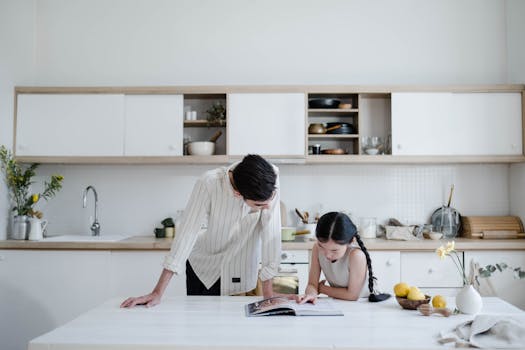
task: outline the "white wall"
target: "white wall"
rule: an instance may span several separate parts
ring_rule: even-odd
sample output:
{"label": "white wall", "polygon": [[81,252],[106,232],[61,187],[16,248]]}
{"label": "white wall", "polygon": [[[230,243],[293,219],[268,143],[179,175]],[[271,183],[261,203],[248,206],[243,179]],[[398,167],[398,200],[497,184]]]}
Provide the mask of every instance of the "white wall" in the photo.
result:
{"label": "white wall", "polygon": [[[11,148],[13,141],[13,131],[14,85],[32,85],[34,76],[33,66],[34,60],[34,31],[35,27],[34,16],[34,0],[0,0],[0,126],[0,144]],[[0,239],[5,239],[9,210],[8,192],[2,175],[0,182]]]}
{"label": "white wall", "polygon": [[[512,83],[519,83],[523,84],[525,81],[525,47],[524,43],[525,33],[525,1],[517,0],[507,0],[507,34],[508,56],[508,81]],[[513,164],[510,170],[510,202],[511,214],[520,216],[525,222],[525,164]]]}
{"label": "white wall", "polygon": [[[34,3],[35,21],[26,26],[35,33],[19,39],[26,51],[13,56],[30,62],[28,51],[34,48],[34,85],[99,85],[268,84],[492,84],[507,82],[506,1],[422,1],[412,0],[386,1],[281,1],[247,2],[239,0],[219,1],[123,0],[110,2],[89,0],[41,0]],[[346,209],[356,216],[373,215],[383,220],[392,216],[414,222],[425,221],[433,209],[444,202],[450,183],[456,183],[455,205],[465,214],[504,214],[509,211],[508,166],[502,165],[426,166],[283,166],[283,199],[290,209],[297,207],[313,210],[322,201],[326,209]],[[81,191],[88,183],[97,186],[101,199],[101,222],[108,233],[122,232],[127,234],[148,233],[158,220],[184,206],[190,188],[197,176],[211,166],[43,166],[41,175],[59,172],[66,176],[64,189],[50,202],[41,206],[50,222],[50,232],[87,232],[91,209],[82,210],[80,206]],[[32,8],[29,3],[23,12],[26,19]],[[11,111],[2,111],[10,124]],[[2,98],[13,98],[10,91],[3,93]],[[346,196],[338,196],[342,187]],[[21,82],[14,80],[10,87]]]}
{"label": "white wall", "polygon": [[39,0],[37,6],[36,83],[43,85],[154,85],[177,84],[295,84],[300,83],[323,84],[450,84],[504,83],[506,79],[505,1],[453,0],[383,0],[377,1],[357,0],[349,1],[339,0],[317,1],[289,0],[250,1],[236,0],[114,0],[109,3],[102,0]]}

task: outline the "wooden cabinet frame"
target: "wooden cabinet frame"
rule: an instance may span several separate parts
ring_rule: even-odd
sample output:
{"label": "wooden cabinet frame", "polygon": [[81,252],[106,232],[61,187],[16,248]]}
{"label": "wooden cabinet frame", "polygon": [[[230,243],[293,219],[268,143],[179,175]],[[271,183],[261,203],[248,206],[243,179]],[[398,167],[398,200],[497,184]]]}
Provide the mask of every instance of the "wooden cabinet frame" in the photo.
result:
{"label": "wooden cabinet frame", "polygon": [[[176,86],[142,87],[15,87],[14,94],[15,107],[14,112],[13,148],[16,158],[22,162],[88,164],[170,164],[174,163],[187,164],[225,164],[238,160],[238,157],[228,155],[200,156],[152,156],[78,157],[41,157],[16,156],[17,102],[18,94],[107,94],[111,93],[136,94],[204,94],[253,93],[304,93],[307,102],[308,94],[312,93],[321,94],[389,94],[396,92],[522,92],[522,139],[525,141],[525,85],[485,85],[453,86],[370,86],[346,85],[283,85],[281,86]],[[280,163],[319,164],[418,164],[461,163],[514,163],[525,162],[525,143],[524,141],[522,155],[512,156],[394,156],[390,155],[368,156],[359,154],[351,155],[308,155],[307,149],[303,158],[288,159],[276,157],[269,160]],[[305,140],[308,141],[308,131],[305,129]],[[307,110],[304,117],[308,119]],[[228,140],[233,135],[227,135]]]}

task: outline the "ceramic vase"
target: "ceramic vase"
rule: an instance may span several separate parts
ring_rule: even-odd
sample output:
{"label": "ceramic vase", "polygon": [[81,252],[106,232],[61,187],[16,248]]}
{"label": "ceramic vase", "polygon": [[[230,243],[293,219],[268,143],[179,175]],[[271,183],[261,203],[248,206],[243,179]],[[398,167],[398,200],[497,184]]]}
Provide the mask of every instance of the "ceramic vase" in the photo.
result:
{"label": "ceramic vase", "polygon": [[470,284],[464,286],[459,292],[456,296],[456,306],[458,310],[462,313],[467,314],[477,314],[481,310],[482,306],[482,299],[480,295],[476,289]]}

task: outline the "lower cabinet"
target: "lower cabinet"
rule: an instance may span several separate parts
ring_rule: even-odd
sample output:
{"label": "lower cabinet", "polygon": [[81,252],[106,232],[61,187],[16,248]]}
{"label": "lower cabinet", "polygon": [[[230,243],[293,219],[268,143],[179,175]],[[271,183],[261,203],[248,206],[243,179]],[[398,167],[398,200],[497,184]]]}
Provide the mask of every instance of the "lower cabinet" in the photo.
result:
{"label": "lower cabinet", "polygon": [[0,336],[2,349],[26,350],[28,341],[61,325],[105,301],[109,295],[109,280],[108,267],[110,263],[110,251],[101,251],[4,250],[0,252],[0,316]]}
{"label": "lower cabinet", "polygon": [[400,281],[401,269],[400,252],[396,251],[369,251],[370,256],[372,263],[373,273],[377,280],[376,288],[380,292],[392,294],[392,289],[394,285]]}
{"label": "lower cabinet", "polygon": [[[424,293],[432,295],[438,294],[446,296],[452,296],[456,294],[462,286],[462,278],[453,260],[449,257],[443,260],[440,259],[435,252],[401,252],[401,277],[400,281],[406,282],[410,285],[419,287]],[[458,252],[459,259],[463,262],[463,252]]]}
{"label": "lower cabinet", "polygon": [[[0,336],[2,349],[25,350],[30,340],[63,324],[112,297],[123,298],[146,294],[152,290],[162,270],[162,261],[166,253],[165,251],[78,251],[28,250],[0,250],[0,316]],[[185,294],[185,275],[174,275],[165,293],[165,297]]]}
{"label": "lower cabinet", "polygon": [[[109,294],[113,296],[125,298],[129,296],[134,296],[146,294],[152,290],[157,282],[162,270],[162,265],[166,252],[162,251],[112,251],[111,255],[109,273]],[[186,295],[186,281],[185,274],[173,276],[164,294],[164,298],[176,295]]]}

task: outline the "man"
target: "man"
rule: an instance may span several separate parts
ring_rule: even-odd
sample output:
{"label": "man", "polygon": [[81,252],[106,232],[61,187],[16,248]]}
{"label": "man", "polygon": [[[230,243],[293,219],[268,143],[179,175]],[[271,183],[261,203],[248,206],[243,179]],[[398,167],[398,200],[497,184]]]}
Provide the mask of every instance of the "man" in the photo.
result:
{"label": "man", "polygon": [[[180,273],[186,268],[187,295],[230,295],[244,293],[256,287],[258,276],[262,282],[263,297],[267,298],[272,296],[272,278],[276,275],[280,261],[281,242],[280,197],[279,190],[278,169],[258,155],[247,155],[242,161],[229,167],[223,167],[206,172],[196,183],[179,226],[169,254],[165,258],[161,275],[152,292],[143,296],[127,298],[120,307],[132,307],[136,305],[154,306],[159,303],[166,288],[174,273]],[[259,261],[262,265],[258,275]],[[208,227],[202,229],[203,224]]]}

